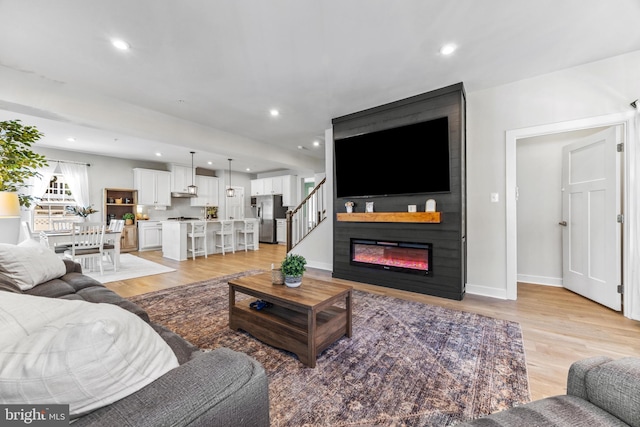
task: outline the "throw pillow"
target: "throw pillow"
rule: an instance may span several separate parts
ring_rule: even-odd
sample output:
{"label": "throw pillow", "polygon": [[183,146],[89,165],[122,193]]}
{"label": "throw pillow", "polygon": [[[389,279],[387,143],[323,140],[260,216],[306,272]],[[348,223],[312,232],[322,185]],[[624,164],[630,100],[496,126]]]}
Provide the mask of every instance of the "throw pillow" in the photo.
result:
{"label": "throw pillow", "polygon": [[71,419],[119,400],[142,388],[178,365],[177,359],[171,349],[151,327],[137,316],[115,305],[90,303],[85,301],[56,299],[20,294],[3,293],[0,300],[0,402],[4,404],[69,404]]}
{"label": "throw pillow", "polygon": [[66,268],[64,262],[54,252],[35,241],[29,239],[17,245],[5,244],[0,244],[0,274],[6,278],[13,281],[19,286],[21,290],[27,290],[32,288],[37,285],[62,276],[66,273]]}

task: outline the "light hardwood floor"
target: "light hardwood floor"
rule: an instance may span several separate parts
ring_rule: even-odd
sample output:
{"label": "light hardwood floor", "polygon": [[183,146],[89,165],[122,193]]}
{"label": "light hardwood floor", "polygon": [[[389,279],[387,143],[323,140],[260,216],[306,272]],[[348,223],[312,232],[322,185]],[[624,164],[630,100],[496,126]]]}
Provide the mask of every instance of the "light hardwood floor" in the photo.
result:
{"label": "light hardwood floor", "polygon": [[[605,355],[615,358],[630,356],[640,356],[640,323],[626,318],[620,314],[562,288],[525,284],[518,285],[518,299],[514,302],[467,294],[462,301],[457,301],[331,278],[328,273],[310,269],[305,273],[340,283],[350,284],[356,289],[387,295],[518,322],[522,327],[531,394],[533,400],[566,392],[566,378],[569,366],[573,361],[596,355]],[[173,272],[112,283],[106,285],[122,296],[131,296],[243,271],[257,269],[269,270],[272,263],[278,264],[285,257],[285,248],[281,245],[260,244],[260,250],[221,255],[213,255],[180,262],[163,258],[160,251],[133,253],[141,257],[177,269]]]}

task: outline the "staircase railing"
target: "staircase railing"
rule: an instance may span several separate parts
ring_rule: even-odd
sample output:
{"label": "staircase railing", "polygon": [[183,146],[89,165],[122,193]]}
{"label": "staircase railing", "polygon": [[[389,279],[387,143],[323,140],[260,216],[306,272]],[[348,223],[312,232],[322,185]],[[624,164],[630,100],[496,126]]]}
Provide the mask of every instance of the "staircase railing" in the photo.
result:
{"label": "staircase railing", "polygon": [[300,243],[303,239],[327,217],[326,206],[326,197],[325,186],[326,179],[325,177],[293,211],[288,211],[286,217],[286,249],[289,253],[293,247]]}

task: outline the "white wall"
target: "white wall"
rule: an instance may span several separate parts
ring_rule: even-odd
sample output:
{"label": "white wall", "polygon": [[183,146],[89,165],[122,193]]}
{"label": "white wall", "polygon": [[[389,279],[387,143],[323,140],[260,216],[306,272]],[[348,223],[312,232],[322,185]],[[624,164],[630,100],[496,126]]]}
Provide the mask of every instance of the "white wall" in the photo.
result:
{"label": "white wall", "polygon": [[562,272],[561,227],[558,223],[561,219],[562,212],[560,187],[561,177],[561,148],[556,141],[540,140],[531,138],[526,141],[519,142],[517,148],[517,183],[518,189],[517,212],[518,253],[517,264],[518,280],[531,283],[561,284]]}
{"label": "white wall", "polygon": [[[332,129],[325,130],[325,155],[326,181],[324,185],[325,191],[325,207],[328,217],[291,251],[294,253],[303,255],[307,260],[308,267],[329,271],[333,271],[333,194],[332,190],[333,186],[333,133]],[[315,174],[316,184],[320,182],[325,176],[325,174]]]}
{"label": "white wall", "polygon": [[[467,180],[468,222],[468,281],[467,292],[497,297],[506,298],[506,228],[505,197],[516,197],[505,193],[505,131],[617,113],[627,113],[630,108],[629,103],[640,96],[640,50],[632,53],[481,91],[467,93]],[[489,196],[494,192],[500,193],[500,203],[492,203]]]}

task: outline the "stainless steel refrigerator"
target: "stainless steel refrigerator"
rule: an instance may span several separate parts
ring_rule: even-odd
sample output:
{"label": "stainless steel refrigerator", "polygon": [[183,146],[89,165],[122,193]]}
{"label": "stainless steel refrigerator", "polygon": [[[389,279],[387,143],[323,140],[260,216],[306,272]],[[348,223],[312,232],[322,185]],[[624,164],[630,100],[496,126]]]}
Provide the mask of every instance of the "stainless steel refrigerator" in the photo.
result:
{"label": "stainless steel refrigerator", "polygon": [[282,206],[282,195],[270,195],[268,196],[257,196],[256,200],[257,216],[259,224],[259,242],[268,243],[276,243],[276,219],[286,218],[286,207]]}

